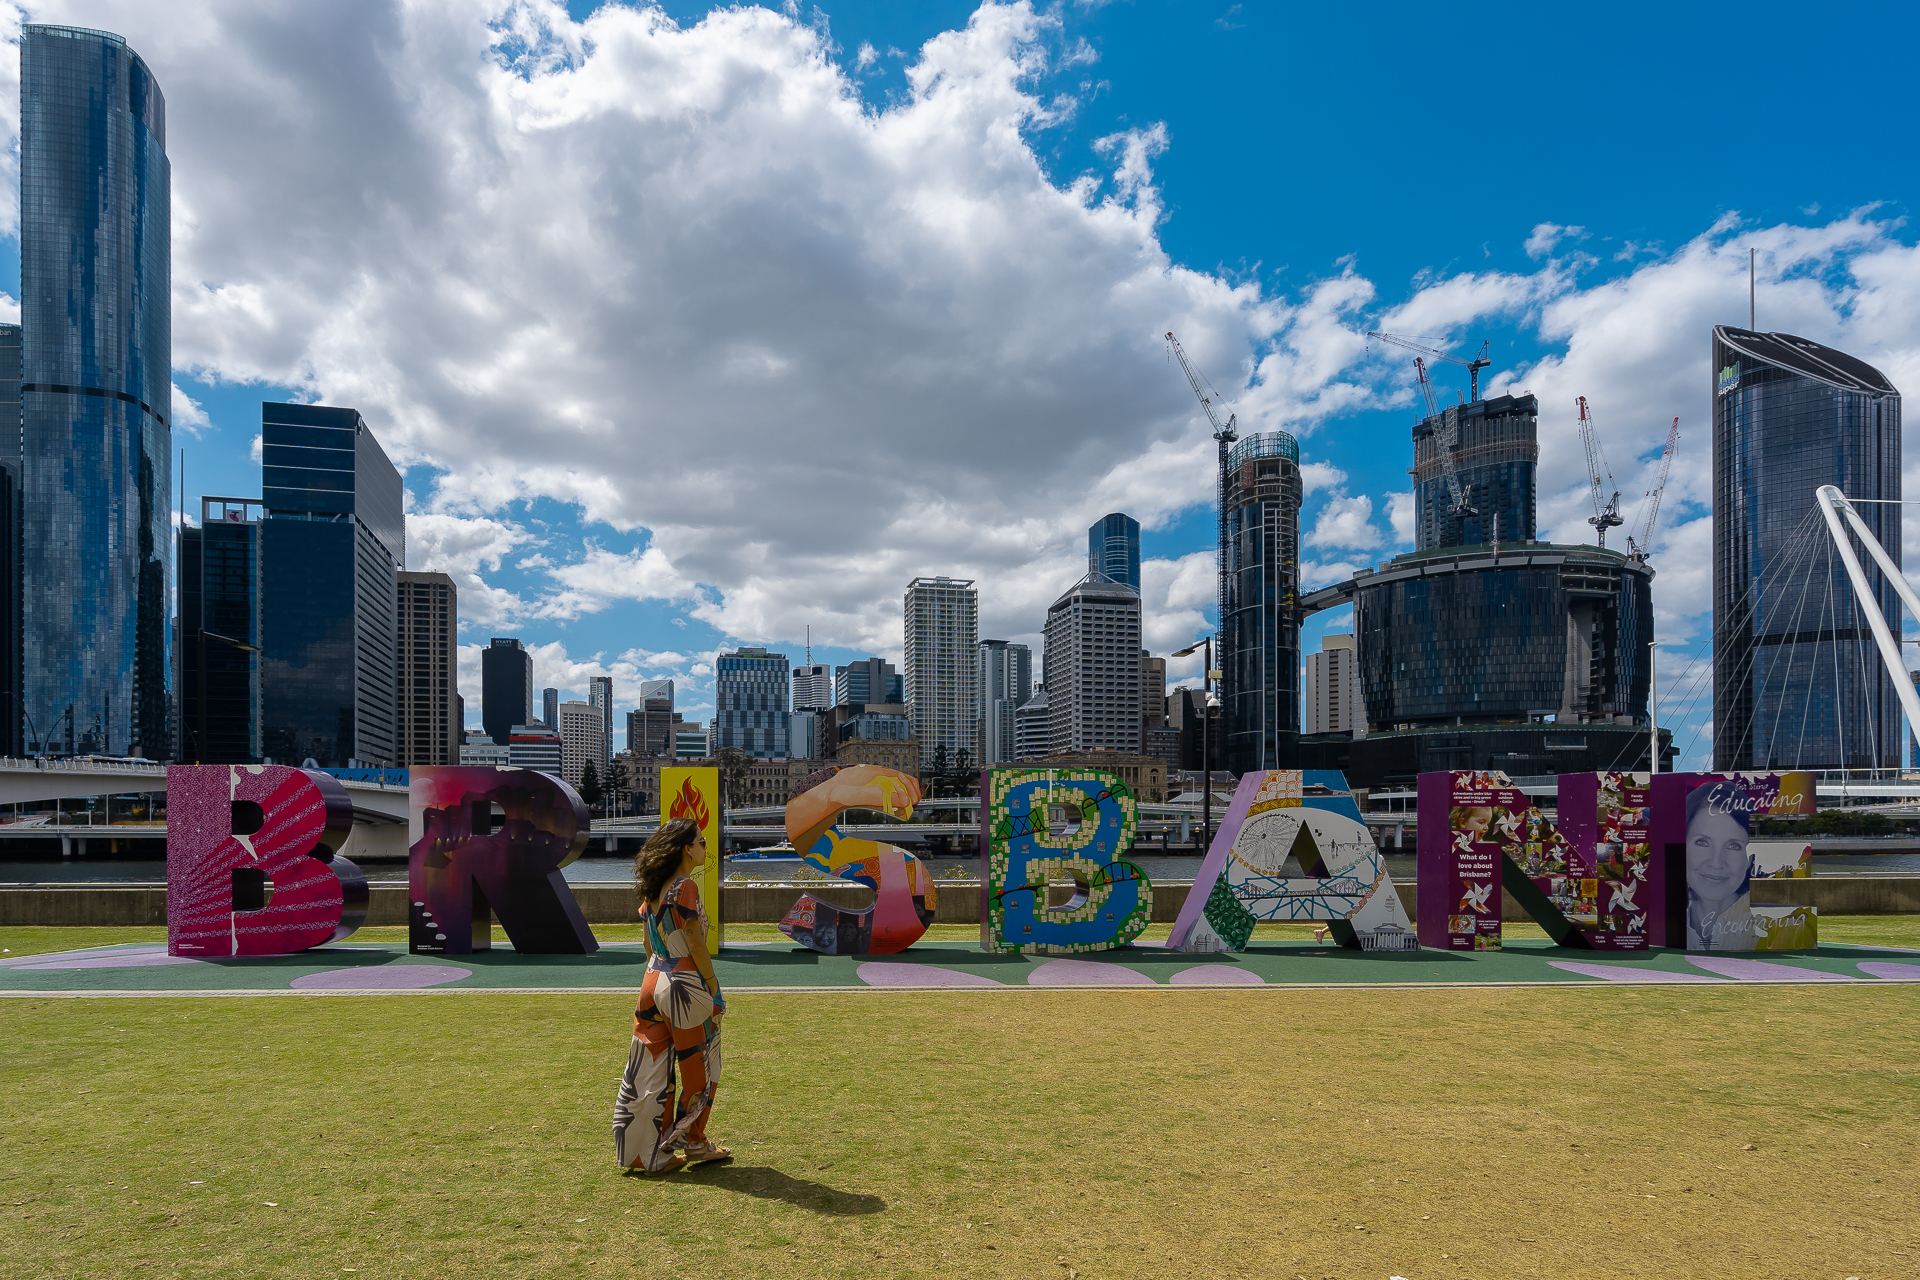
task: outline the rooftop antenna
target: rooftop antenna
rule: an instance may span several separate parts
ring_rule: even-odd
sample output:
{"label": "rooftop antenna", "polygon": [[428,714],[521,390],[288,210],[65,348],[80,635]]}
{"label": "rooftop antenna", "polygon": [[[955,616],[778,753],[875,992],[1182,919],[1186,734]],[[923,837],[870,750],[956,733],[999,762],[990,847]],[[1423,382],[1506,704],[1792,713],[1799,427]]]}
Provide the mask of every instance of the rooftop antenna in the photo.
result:
{"label": "rooftop antenna", "polygon": [[811,659],[810,630],[810,624],[808,624],[806,630],[806,664],[810,667],[813,665]]}
{"label": "rooftop antenna", "polygon": [[1749,330],[1757,333],[1755,306],[1756,291],[1755,286],[1756,262],[1756,251],[1750,247],[1750,309]]}

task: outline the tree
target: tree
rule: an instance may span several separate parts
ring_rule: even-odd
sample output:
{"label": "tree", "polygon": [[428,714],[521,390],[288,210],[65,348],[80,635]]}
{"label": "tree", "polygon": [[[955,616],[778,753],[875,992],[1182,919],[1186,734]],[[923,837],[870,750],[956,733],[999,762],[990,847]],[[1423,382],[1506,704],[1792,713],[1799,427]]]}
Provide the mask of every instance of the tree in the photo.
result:
{"label": "tree", "polygon": [[929,797],[937,797],[947,793],[950,786],[948,753],[945,743],[936,744],[927,773],[927,789]]}
{"label": "tree", "polygon": [[723,747],[716,753],[714,760],[719,769],[722,786],[721,802],[722,814],[722,830],[724,833],[724,814],[729,807],[742,807],[747,794],[752,761],[739,748]]}
{"label": "tree", "polygon": [[974,794],[978,788],[978,771],[967,748],[961,747],[956,753],[948,789],[948,795],[959,797]]}
{"label": "tree", "polygon": [[601,807],[605,798],[598,772],[593,762],[589,761],[584,764],[579,792],[590,811]]}
{"label": "tree", "polygon": [[616,757],[611,766],[609,776],[609,790],[616,817],[624,800],[632,792],[633,780],[631,767],[627,760]]}

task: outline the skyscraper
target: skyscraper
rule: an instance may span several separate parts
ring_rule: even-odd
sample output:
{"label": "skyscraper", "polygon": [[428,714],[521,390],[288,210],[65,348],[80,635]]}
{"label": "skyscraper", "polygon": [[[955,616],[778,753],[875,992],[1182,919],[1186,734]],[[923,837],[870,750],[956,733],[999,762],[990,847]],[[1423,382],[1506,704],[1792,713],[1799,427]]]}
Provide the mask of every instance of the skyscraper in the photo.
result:
{"label": "skyscraper", "polygon": [[180,531],[178,664],[179,720],[178,759],[197,763],[257,763],[262,759],[261,606],[261,502],[249,499],[202,497],[199,526],[184,525]]}
{"label": "skyscraper", "polygon": [[509,746],[513,727],[531,721],[533,705],[532,657],[519,639],[494,637],[482,652],[482,721],[484,729],[498,746]]}
{"label": "skyscraper", "polygon": [[1360,733],[1364,731],[1366,723],[1353,634],[1328,634],[1323,637],[1321,651],[1306,656],[1306,714],[1304,732],[1308,734]]}
{"label": "skyscraper", "polygon": [[116,34],[62,26],[26,25],[21,34],[20,198],[21,312],[20,574],[21,697],[8,714],[22,716],[33,750],[170,755],[172,746],[168,611],[171,551],[170,175],[163,96],[143,60]]}
{"label": "skyscraper", "polygon": [[1032,669],[1031,652],[1027,645],[990,639],[979,642],[976,686],[979,691],[979,733],[973,757],[981,766],[1011,762],[1018,758],[1015,711],[1032,696]]}
{"label": "skyscraper", "polygon": [[581,787],[587,765],[591,764],[602,789],[607,784],[602,762],[606,754],[603,733],[604,718],[599,707],[590,703],[571,701],[558,704],[556,709],[557,727],[563,747],[561,777],[575,788]]}
{"label": "skyscraper", "polygon": [[548,686],[541,691],[542,703],[542,724],[549,729],[557,731],[559,727],[558,721],[559,689]]}
{"label": "skyscraper", "polygon": [[710,754],[732,746],[753,757],[772,758],[788,756],[788,721],[789,665],[786,655],[752,647],[721,655],[716,659],[715,712],[709,735]]}
{"label": "skyscraper", "polygon": [[1111,513],[1090,526],[1088,536],[1089,547],[1088,572],[1098,573],[1114,581],[1126,584],[1138,592],[1141,588],[1140,524],[1123,513]]}
{"label": "skyscraper", "polygon": [[834,704],[833,668],[827,664],[812,664],[794,667],[793,672],[792,706],[795,711],[828,709]]}
{"label": "skyscraper", "polygon": [[403,481],[361,416],[352,408],[266,403],[263,407],[263,493],[267,516],[262,530],[263,750],[276,764],[316,760],[322,766],[391,767],[398,759],[398,574],[404,567]]}
{"label": "skyscraper", "polygon": [[1045,684],[1037,684],[1033,695],[1015,711],[1015,760],[1027,760],[1048,754],[1051,748],[1052,734],[1051,716]]}
{"label": "skyscraper", "polygon": [[909,714],[924,766],[932,762],[935,751],[943,746],[950,761],[963,749],[971,756],[975,744],[977,701],[975,683],[978,639],[977,594],[973,581],[942,576],[915,578],[904,595],[905,633],[904,687]]}
{"label": "skyscraper", "polygon": [[1140,656],[1142,681],[1141,706],[1143,735],[1166,726],[1166,658],[1156,657],[1143,648]]}
{"label": "skyscraper", "polygon": [[[1882,373],[1852,356],[1797,336],[1719,326],[1712,331],[1715,380],[1713,452],[1714,768],[1899,768],[1903,738],[1897,689],[1867,640],[1866,624],[1843,575],[1805,567],[1816,563],[1803,547],[1825,530],[1810,530],[1817,487],[1834,484],[1848,497],[1896,564],[1901,560],[1901,486],[1900,393]],[[1870,558],[1860,557],[1884,616],[1899,619],[1896,594]]]}
{"label": "skyscraper", "polygon": [[675,684],[671,678],[641,682],[639,704],[628,716],[628,750],[639,758],[673,757],[674,752],[674,727],[679,718],[675,711]]}
{"label": "skyscraper", "polygon": [[[1535,537],[1535,403],[1524,395],[1459,406],[1413,426],[1418,549],[1300,598],[1294,623],[1316,611],[1351,604],[1360,692],[1344,741],[1297,741],[1302,767],[1342,768],[1356,787],[1410,787],[1422,771],[1499,769],[1518,775],[1649,768],[1646,718],[1652,626],[1651,567],[1615,548],[1540,543]],[[1342,723],[1332,715],[1338,640],[1328,636],[1322,710],[1307,709],[1308,728]],[[1470,513],[1454,503],[1441,447],[1449,450]],[[1500,513],[1499,540],[1494,542],[1494,512]]]}
{"label": "skyscraper", "polygon": [[904,681],[893,665],[875,657],[835,668],[831,706],[853,703],[905,703]]}
{"label": "skyscraper", "polygon": [[0,494],[0,754],[20,756],[24,746],[22,695],[20,597],[22,565],[20,561],[21,441],[21,335],[19,325],[0,323],[0,425]]}
{"label": "skyscraper", "polygon": [[403,767],[457,764],[464,726],[459,723],[457,676],[457,587],[447,574],[435,572],[403,572],[399,573],[399,735],[397,764]]}
{"label": "skyscraper", "polygon": [[607,777],[612,755],[613,697],[611,677],[595,676],[588,679],[589,691],[588,704],[600,708],[602,715],[601,743],[602,747],[601,758],[596,761],[596,769],[603,785]]}
{"label": "skyscraper", "polygon": [[[1417,550],[1464,545],[1529,542],[1535,540],[1535,479],[1537,464],[1537,400],[1530,395],[1500,397],[1447,407],[1440,415],[1419,421],[1413,429],[1414,449],[1415,540]],[[1457,508],[1447,481],[1443,451],[1453,457],[1465,504]]]}
{"label": "skyscraper", "polygon": [[1092,573],[1054,602],[1047,614],[1045,637],[1051,752],[1084,752],[1102,749],[1137,755],[1141,749],[1140,596],[1129,587]]}
{"label": "skyscraper", "polygon": [[1299,721],[1298,525],[1302,491],[1296,439],[1284,430],[1248,435],[1231,446],[1225,498],[1228,563],[1221,567],[1226,588],[1217,659],[1224,678],[1224,742],[1216,759],[1234,773],[1295,766]]}

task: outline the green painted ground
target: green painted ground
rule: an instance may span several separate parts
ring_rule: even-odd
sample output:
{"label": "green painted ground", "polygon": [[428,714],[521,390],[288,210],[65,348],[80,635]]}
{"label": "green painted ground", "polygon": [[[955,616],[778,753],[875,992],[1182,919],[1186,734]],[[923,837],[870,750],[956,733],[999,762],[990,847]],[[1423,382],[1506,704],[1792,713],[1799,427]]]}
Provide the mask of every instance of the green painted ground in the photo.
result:
{"label": "green painted ground", "polygon": [[[1795,980],[1833,976],[1880,985],[1896,978],[1920,980],[1920,953],[1884,949],[1912,941],[1913,923],[1908,917],[1856,917],[1822,922],[1828,942],[1812,953],[1747,954],[1733,973],[1677,951],[1629,954],[1566,950],[1513,928],[1502,952],[1358,953],[1316,944],[1308,927],[1267,928],[1243,954],[1202,956],[1173,953],[1151,945],[1064,958],[981,952],[970,927],[944,926],[897,956],[828,957],[795,947],[769,926],[736,927],[715,966],[727,990],[920,986],[1282,985],[1568,983],[1663,975],[1707,981]],[[15,930],[0,932],[0,993],[136,993],[369,989],[496,990],[633,990],[646,960],[633,926],[597,929],[604,946],[593,956],[521,956],[502,937],[492,952],[462,957],[409,956],[401,929],[366,930],[341,946],[289,956],[170,962],[163,952],[164,930]],[[1872,973],[1861,962],[1899,967]]]}

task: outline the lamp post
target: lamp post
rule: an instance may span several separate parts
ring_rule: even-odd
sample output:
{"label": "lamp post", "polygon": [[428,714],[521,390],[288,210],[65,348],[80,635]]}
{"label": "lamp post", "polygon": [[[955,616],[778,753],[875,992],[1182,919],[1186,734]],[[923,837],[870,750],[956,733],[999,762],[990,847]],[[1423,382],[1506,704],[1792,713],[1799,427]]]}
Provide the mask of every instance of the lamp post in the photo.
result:
{"label": "lamp post", "polygon": [[1212,664],[1212,636],[1209,635],[1170,656],[1177,658],[1189,656],[1197,650],[1204,649],[1202,716],[1202,764],[1203,840],[1202,857],[1211,848],[1211,776],[1210,727],[1212,703],[1211,685],[1214,675]]}
{"label": "lamp post", "polygon": [[199,672],[198,725],[196,733],[196,763],[200,763],[197,756],[205,751],[207,731],[208,675],[206,664],[206,642],[210,639],[229,645],[242,652],[259,652],[259,647],[199,628],[196,632],[198,639]]}

